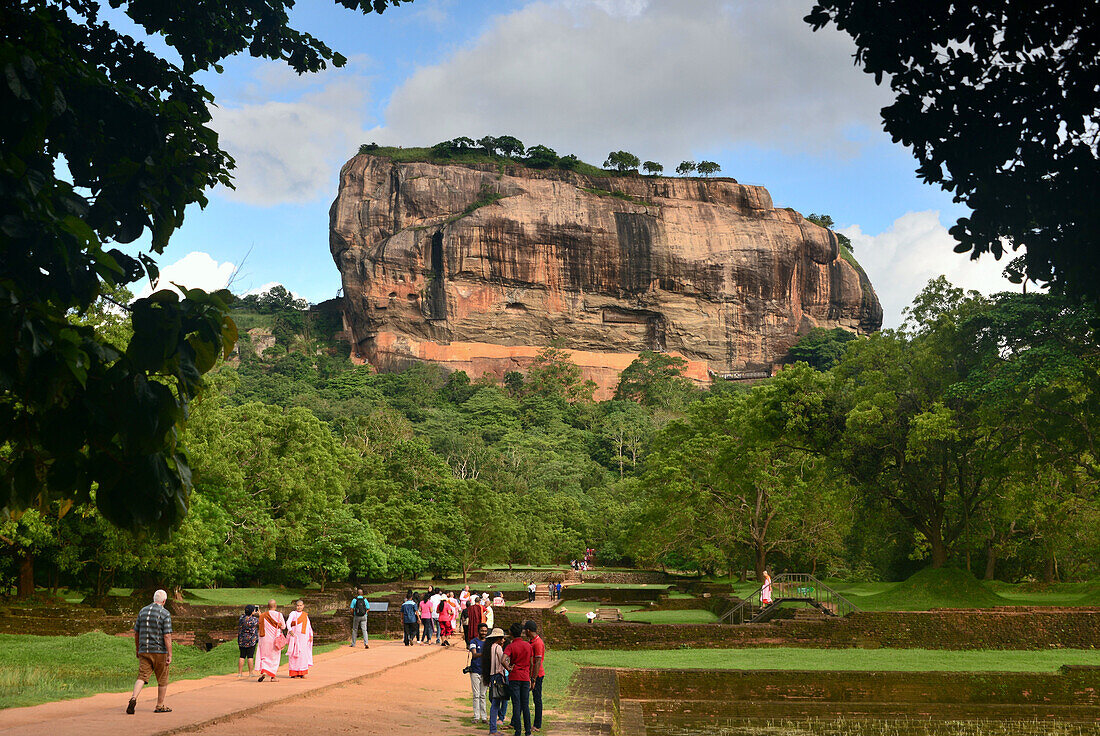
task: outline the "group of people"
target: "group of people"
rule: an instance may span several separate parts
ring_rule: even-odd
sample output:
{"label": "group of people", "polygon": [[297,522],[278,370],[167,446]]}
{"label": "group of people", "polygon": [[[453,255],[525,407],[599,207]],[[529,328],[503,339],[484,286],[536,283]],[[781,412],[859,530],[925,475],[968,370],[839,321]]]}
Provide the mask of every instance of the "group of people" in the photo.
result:
{"label": "group of people", "polygon": [[[509,705],[513,711],[510,724],[515,736],[527,736],[542,729],[542,690],[545,673],[545,645],[538,633],[537,623],[531,619],[522,624],[516,622],[511,625],[507,634],[500,628],[492,628],[480,622],[467,642],[471,658],[466,670],[470,675],[475,723],[489,722],[489,734],[495,734],[506,721]],[[534,718],[531,712],[532,700],[534,705]]]}
{"label": "group of people", "polygon": [[[313,664],[313,648],[314,632],[302,599],[294,601],[294,608],[285,618],[277,609],[277,602],[273,599],[268,602],[267,610],[261,612],[256,605],[248,605],[238,620],[238,645],[239,649],[238,678],[254,676],[254,663],[258,665],[259,673],[258,682],[276,681],[283,649],[287,650],[290,678],[305,678]],[[244,673],[246,662],[248,671]]]}
{"label": "group of people", "polygon": [[[275,600],[269,600],[267,610],[261,612],[256,605],[248,605],[238,620],[238,678],[245,677],[244,670],[246,663],[249,677],[255,675],[254,666],[257,661],[260,674],[257,681],[276,681],[283,649],[287,649],[290,678],[305,678],[313,664],[313,646],[314,632],[303,600],[294,601],[294,608],[284,619]],[[163,590],[156,590],[152,603],[140,609],[133,627],[138,668],[138,676],[126,708],[126,714],[134,714],[139,694],[152,676],[157,682],[157,700],[154,713],[172,712],[165,702],[169,678],[169,669],[172,659],[172,617],[166,607],[167,593]]]}
{"label": "group of people", "polygon": [[461,627],[464,640],[468,642],[480,623],[486,623],[491,629],[495,622],[494,607],[501,608],[505,606],[505,600],[501,592],[472,593],[467,585],[460,593],[446,592],[430,586],[424,593],[408,590],[401,608],[404,633],[403,642],[405,646],[433,644],[444,646],[451,646],[450,638],[457,632],[456,626]]}

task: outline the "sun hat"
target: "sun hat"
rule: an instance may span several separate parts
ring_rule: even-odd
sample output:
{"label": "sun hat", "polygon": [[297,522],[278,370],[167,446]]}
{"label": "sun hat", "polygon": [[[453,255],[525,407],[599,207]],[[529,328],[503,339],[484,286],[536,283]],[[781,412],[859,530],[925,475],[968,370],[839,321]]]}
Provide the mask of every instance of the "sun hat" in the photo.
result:
{"label": "sun hat", "polygon": [[487,637],[488,639],[495,638],[501,638],[505,637],[505,633],[500,627],[496,627],[489,633]]}

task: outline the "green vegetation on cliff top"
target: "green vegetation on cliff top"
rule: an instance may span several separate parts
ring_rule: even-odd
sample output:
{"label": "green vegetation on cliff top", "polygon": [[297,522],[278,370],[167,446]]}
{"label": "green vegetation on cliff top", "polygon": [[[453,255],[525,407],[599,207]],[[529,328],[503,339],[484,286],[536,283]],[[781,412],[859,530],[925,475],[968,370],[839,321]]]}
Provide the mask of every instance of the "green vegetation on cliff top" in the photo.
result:
{"label": "green vegetation on cliff top", "polygon": [[[374,148],[365,145],[360,147],[359,153],[386,158],[402,163],[425,162],[439,164],[487,164],[499,166],[507,165],[525,167],[525,162],[520,158],[515,158],[497,154],[490,154],[479,148],[455,150],[444,156],[439,155],[429,147],[397,147],[381,146]],[[552,167],[561,170],[570,170],[585,176],[606,178],[624,176],[623,172],[607,170],[583,161],[578,161],[567,168],[560,166]]]}

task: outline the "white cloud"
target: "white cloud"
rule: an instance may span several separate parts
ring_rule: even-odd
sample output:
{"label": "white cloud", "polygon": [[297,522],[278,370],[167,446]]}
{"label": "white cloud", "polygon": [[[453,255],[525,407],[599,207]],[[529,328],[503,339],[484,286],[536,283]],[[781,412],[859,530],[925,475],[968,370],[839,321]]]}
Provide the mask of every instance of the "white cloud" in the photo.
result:
{"label": "white cloud", "polygon": [[940,220],[938,211],[908,212],[895,221],[890,229],[876,235],[864,234],[858,225],[839,230],[852,240],[855,255],[867,273],[884,309],[883,327],[897,328],[902,322],[901,312],[932,278],[943,275],[956,286],[988,294],[1021,289],[1001,276],[1007,260],[997,261],[987,255],[974,262],[968,255],[952,252],[956,243]]}
{"label": "white cloud", "polygon": [[[178,284],[186,288],[198,288],[208,291],[215,291],[226,287],[236,268],[232,262],[220,262],[203,252],[191,252],[173,263],[161,268],[156,290],[168,289],[180,292],[173,284]],[[150,295],[153,291],[151,284],[147,283],[136,295],[136,299]]]}
{"label": "white cloud", "polygon": [[496,19],[478,39],[440,64],[420,68],[391,95],[384,124],[367,135],[385,144],[425,145],[460,135],[513,134],[530,144],[546,143],[600,164],[608,151],[623,148],[670,165],[699,153],[746,143],[772,149],[844,155],[860,147],[851,133],[878,127],[878,111],[889,95],[852,64],[852,39],[834,30],[814,33],[802,19],[811,3],[791,0],[730,3],[722,0],[543,0]]}
{"label": "white cloud", "polygon": [[[364,61],[360,59],[351,61],[342,71],[333,69],[314,75],[297,76],[283,64],[265,63],[254,72],[252,81],[242,86],[233,97],[238,101],[223,101],[213,111],[212,125],[219,133],[220,145],[236,159],[235,190],[218,189],[222,196],[250,204],[265,206],[312,201],[335,191],[337,173],[341,164],[354,153],[363,137],[362,121],[369,80],[361,71]],[[271,99],[280,93],[284,99]]]}

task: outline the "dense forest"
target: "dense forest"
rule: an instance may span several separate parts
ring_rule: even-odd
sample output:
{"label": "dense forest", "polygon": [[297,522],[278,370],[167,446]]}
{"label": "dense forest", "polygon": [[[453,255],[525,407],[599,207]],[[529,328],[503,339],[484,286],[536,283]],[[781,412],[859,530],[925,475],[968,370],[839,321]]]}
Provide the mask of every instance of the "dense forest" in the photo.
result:
{"label": "dense forest", "polygon": [[[594,546],[600,562],[739,576],[786,570],[843,578],[898,579],[924,566],[965,566],[981,578],[1072,580],[1100,575],[1100,363],[1096,310],[1044,294],[1001,294],[990,298],[957,289],[941,278],[931,282],[908,309],[904,326],[861,339],[841,330],[814,330],[790,351],[789,364],[772,379],[750,384],[720,381],[703,391],[681,376],[682,361],[666,354],[644,353],[623,373],[614,400],[595,402],[593,388],[561,348],[545,348],[525,374],[509,373],[501,384],[424,364],[390,375],[351,364],[334,309],[308,307],[281,288],[237,300],[233,315],[242,336],[236,354],[208,376],[181,436],[195,480],[186,519],[170,536],[126,531],[107,523],[93,504],[57,503],[0,523],[0,586],[29,594],[34,585],[78,587],[100,595],[112,586],[166,582],[178,587],[268,583],[300,584],[465,573],[479,564],[564,562]],[[86,317],[102,334],[123,343],[129,324],[123,313],[105,306]]]}

